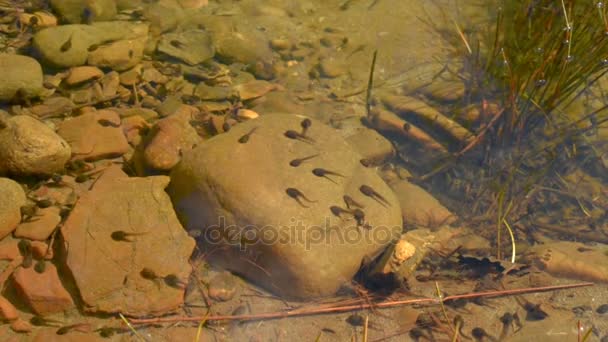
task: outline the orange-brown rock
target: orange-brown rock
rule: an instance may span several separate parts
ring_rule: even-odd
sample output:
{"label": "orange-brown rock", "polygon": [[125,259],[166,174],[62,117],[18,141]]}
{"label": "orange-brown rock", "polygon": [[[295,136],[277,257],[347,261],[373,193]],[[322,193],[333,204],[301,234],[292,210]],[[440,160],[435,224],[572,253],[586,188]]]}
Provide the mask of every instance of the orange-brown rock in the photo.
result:
{"label": "orange-brown rock", "polygon": [[400,180],[389,184],[389,185],[398,198],[405,223],[427,227],[432,227],[443,224],[449,224],[455,221],[458,217],[453,214],[436,199],[425,190],[418,186],[405,180]]}
{"label": "orange-brown rock", "polygon": [[[183,303],[184,289],[180,286],[171,286],[164,278],[171,275],[182,282],[187,282],[191,269],[189,261],[195,242],[187,234],[177,219],[168,196],[164,190],[169,181],[167,176],[158,176],[142,178],[119,176],[113,173],[104,173],[91,190],[80,198],[61,230],[64,239],[67,256],[66,261],[81,295],[85,311],[112,313],[117,312],[134,316],[161,315],[177,308]],[[153,276],[142,274],[144,268],[151,271]]]}
{"label": "orange-brown rock", "polygon": [[28,333],[32,331],[32,325],[28,322],[20,318],[16,319],[17,320],[12,321],[10,325],[12,330],[19,333]]}
{"label": "orange-brown rock", "polygon": [[33,267],[27,268],[19,267],[13,274],[13,278],[17,291],[32,310],[34,312],[39,315],[44,315],[64,311],[73,307],[74,303],[70,295],[63,286],[59,278],[56,267],[52,263],[47,263],[44,272],[40,273],[36,272]]}
{"label": "orange-brown rock", "polygon": [[202,138],[198,134],[194,128],[190,125],[190,121],[198,114],[198,110],[193,107],[185,105],[181,105],[177,111],[169,116],[159,121],[136,151],[134,158],[135,166],[139,174],[145,174],[152,170],[157,170],[165,171],[169,170],[178,163],[183,153],[190,150],[202,142]]}
{"label": "orange-brown rock", "polygon": [[59,127],[58,134],[68,142],[72,148],[72,154],[74,159],[82,159],[90,161],[120,156],[128,151],[128,143],[121,129],[121,121],[118,113],[110,110],[100,110],[96,112],[85,113],[72,119],[63,121]]}
{"label": "orange-brown rock", "polygon": [[7,300],[4,296],[0,296],[0,319],[5,320],[11,321],[15,320],[19,318],[17,310],[11,302]]}
{"label": "orange-brown rock", "polygon": [[47,239],[61,221],[60,212],[60,208],[54,206],[49,207],[38,210],[36,219],[27,221],[20,224],[15,231],[14,236],[20,238],[26,238],[32,240],[43,241]]}

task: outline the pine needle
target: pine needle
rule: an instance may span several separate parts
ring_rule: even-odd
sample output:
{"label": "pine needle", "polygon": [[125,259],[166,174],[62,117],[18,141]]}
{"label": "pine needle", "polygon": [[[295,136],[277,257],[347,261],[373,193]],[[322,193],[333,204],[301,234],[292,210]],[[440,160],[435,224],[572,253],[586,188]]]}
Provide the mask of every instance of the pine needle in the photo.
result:
{"label": "pine needle", "polygon": [[122,313],[119,313],[119,316],[135,336],[139,339],[143,341],[147,341],[144,337],[139,334],[127,319]]}

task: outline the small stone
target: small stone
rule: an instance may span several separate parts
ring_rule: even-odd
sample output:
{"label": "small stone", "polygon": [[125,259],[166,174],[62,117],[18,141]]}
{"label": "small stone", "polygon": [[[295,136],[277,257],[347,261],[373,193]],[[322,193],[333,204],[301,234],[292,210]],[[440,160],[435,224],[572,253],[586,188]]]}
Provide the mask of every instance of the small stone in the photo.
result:
{"label": "small stone", "polygon": [[43,76],[42,69],[38,61],[30,57],[26,56],[11,54],[0,54],[0,101],[9,101],[18,97],[30,98],[38,95],[43,89]]}
{"label": "small stone", "polygon": [[120,74],[120,83],[125,86],[131,87],[135,85],[141,81],[141,69],[142,71],[141,65],[139,65]]}
{"label": "small stone", "polygon": [[366,128],[362,128],[357,130],[354,134],[350,135],[346,139],[361,156],[365,159],[372,162],[373,165],[378,165],[394,156],[395,152],[392,143],[387,139],[374,130]]}
{"label": "small stone", "polygon": [[118,71],[122,71],[131,68],[140,63],[143,58],[143,54],[147,37],[128,40],[119,40],[100,47],[90,52],[87,59],[87,64],[102,67],[106,67]]}
{"label": "small stone", "polygon": [[65,164],[70,157],[71,151],[69,144],[46,125],[35,118],[25,115],[19,115],[11,118],[8,122],[8,126],[0,131],[0,174],[11,174],[23,176],[28,175],[49,175],[63,170]]}
{"label": "small stone", "polygon": [[242,32],[237,28],[234,33],[223,32],[214,36],[214,41],[216,44],[217,54],[221,60],[229,64],[235,62],[239,62],[249,66],[248,71],[252,72],[258,79],[268,80],[273,78],[277,75],[274,69],[273,53],[264,34],[245,28]]}
{"label": "small stone", "polygon": [[234,94],[233,90],[229,87],[209,86],[201,82],[196,87],[193,94],[202,100],[215,101],[219,101],[232,98]]}
{"label": "small stone", "polygon": [[259,117],[259,114],[256,112],[252,110],[246,109],[239,109],[236,114],[237,118],[244,120],[248,120],[255,119]]}
{"label": "small stone", "polygon": [[26,204],[26,196],[22,187],[16,182],[8,178],[0,178],[0,239],[2,239],[13,231],[21,221],[21,213],[20,208]]}
{"label": "small stone", "polygon": [[70,86],[79,85],[77,84],[83,83],[87,81],[94,80],[101,78],[104,74],[99,68],[92,66],[80,66],[71,68],[69,74],[65,80],[66,84]]}
{"label": "small stone", "polygon": [[215,54],[215,49],[212,43],[211,38],[206,31],[198,30],[191,30],[179,33],[169,33],[162,36],[157,48],[159,52],[163,53],[181,60],[190,65],[196,65],[212,58]]}
{"label": "small stone", "polygon": [[53,257],[53,249],[48,246],[49,245],[44,242],[40,241],[31,241],[32,253],[34,259],[40,259],[51,260]]}
{"label": "small stone", "polygon": [[214,300],[219,301],[228,301],[232,299],[236,293],[237,288],[237,284],[236,277],[229,272],[225,271],[220,273],[214,277],[209,281],[208,292],[209,297]]}
{"label": "small stone", "polygon": [[7,260],[11,261],[20,256],[20,252],[18,246],[19,240],[15,239],[9,235],[0,240],[0,260]]}
{"label": "small stone", "polygon": [[40,118],[57,117],[71,113],[75,106],[75,104],[69,99],[65,97],[61,96],[56,96],[45,99],[41,104],[35,105],[27,109],[34,115]]}
{"label": "small stone", "polygon": [[290,49],[292,46],[291,42],[287,39],[274,39],[270,41],[270,47],[276,51],[282,51]]}
{"label": "small stone", "polygon": [[332,57],[328,58],[325,58],[321,60],[318,67],[321,76],[328,78],[335,78],[345,74],[348,70],[347,65],[344,60]]}
{"label": "small stone", "polygon": [[[34,26],[32,21],[36,21],[35,26],[37,29],[42,28],[53,26],[57,26],[58,21],[56,17],[52,14],[48,12],[44,11],[37,11],[32,14],[28,13],[20,13],[19,18],[21,25],[26,26]],[[35,17],[37,19],[31,19]]]}
{"label": "small stone", "polygon": [[11,321],[15,320],[19,318],[17,310],[11,302],[7,300],[4,296],[0,296],[0,319]]}
{"label": "small stone", "polygon": [[106,74],[99,82],[102,87],[102,96],[107,99],[111,98],[116,95],[120,86],[120,79],[119,75],[115,70]]}
{"label": "small stone", "polygon": [[152,82],[158,84],[164,84],[168,82],[169,78],[165,75],[164,75],[154,67],[147,67],[143,69],[142,78],[142,80],[146,82]]}
{"label": "small stone", "polygon": [[[195,129],[190,124],[190,120],[197,115],[198,111],[196,108],[186,105],[182,105],[178,111],[171,115],[161,120],[152,128],[152,132],[145,145],[136,150],[135,165],[138,174],[145,174],[153,170],[160,170],[167,171],[174,167],[179,161],[183,153],[190,150],[202,142],[202,140]],[[145,148],[142,152],[141,148]]]}
{"label": "small stone", "polygon": [[58,275],[56,267],[51,263],[47,263],[45,270],[41,273],[36,272],[33,267],[27,268],[18,268],[13,274],[16,289],[22,298],[35,313],[39,315],[45,315],[63,311],[73,307],[74,304],[70,295],[64,288]]}
{"label": "small stone", "polygon": [[99,111],[84,114],[71,119],[66,120],[61,123],[57,133],[70,142],[75,159],[81,159],[90,161],[120,156],[128,151],[129,146],[120,126],[121,122],[119,115],[115,112],[110,110],[99,110]]}
{"label": "small stone", "polygon": [[143,138],[143,132],[150,130],[150,126],[142,116],[137,115],[124,118],[122,121],[123,132],[131,146],[136,146],[140,144]]}
{"label": "small stone", "polygon": [[114,0],[77,1],[71,0],[51,0],[50,3],[55,11],[70,24],[79,24],[81,23],[88,24],[94,21],[111,21],[116,16],[117,12],[116,4]]}
{"label": "small stone", "polygon": [[449,224],[455,221],[458,217],[453,214],[428,192],[417,185],[411,183],[406,180],[400,180],[389,184],[389,185],[397,196],[401,207],[404,222],[414,225],[425,227],[434,227],[437,225]]}
{"label": "small stone", "polygon": [[278,85],[262,80],[255,80],[244,83],[235,86],[234,89],[239,95],[239,98],[244,101],[253,99],[261,97],[274,90],[278,89]]}
{"label": "small stone", "polygon": [[15,237],[22,238],[26,238],[31,240],[44,241],[48,239],[57,226],[61,221],[61,216],[59,215],[60,209],[52,205],[51,207],[39,209],[35,220],[24,222],[19,225],[15,231]]}
{"label": "small stone", "polygon": [[20,318],[17,319],[11,322],[10,326],[13,331],[20,333],[27,333],[31,332],[33,328],[31,324],[28,322]]}

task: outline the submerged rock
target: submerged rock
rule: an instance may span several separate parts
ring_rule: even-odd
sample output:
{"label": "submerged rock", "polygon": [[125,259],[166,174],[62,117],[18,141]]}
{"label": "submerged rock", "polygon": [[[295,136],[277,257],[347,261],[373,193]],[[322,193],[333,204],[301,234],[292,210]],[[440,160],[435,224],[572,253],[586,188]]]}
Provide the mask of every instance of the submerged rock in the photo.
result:
{"label": "submerged rock", "polygon": [[83,159],[89,161],[119,156],[123,154],[127,151],[129,146],[126,138],[121,128],[121,121],[118,113],[111,110],[98,110],[100,111],[86,113],[71,119],[62,122],[57,133],[70,143],[74,155],[74,159]]}
{"label": "submerged rock", "polygon": [[7,178],[0,178],[0,239],[11,233],[21,221],[21,215],[20,208],[26,204],[26,196],[21,186],[16,182]]}
{"label": "submerged rock", "polygon": [[183,303],[184,288],[191,270],[189,259],[194,247],[194,240],[188,236],[177,219],[164,189],[169,182],[169,178],[165,176],[141,178],[131,178],[116,170],[102,175],[91,190],[80,198],[61,230],[65,243],[67,255],[66,261],[81,295],[86,311],[111,313],[116,312],[135,316],[160,315],[175,309]]}
{"label": "submerged rock", "polygon": [[[211,260],[234,272],[242,274],[278,294],[299,299],[331,295],[343,284],[351,280],[365,257],[376,255],[389,242],[399,238],[402,228],[401,210],[397,199],[385,183],[371,170],[360,165],[360,157],[336,131],[318,121],[295,115],[265,115],[233,127],[229,132],[216,136],[183,155],[181,161],[172,171],[168,191],[184,225],[194,235],[198,235],[203,248],[214,251],[210,256]],[[370,188],[380,196],[371,195]]]}
{"label": "submerged rock", "polygon": [[43,315],[64,311],[73,307],[74,305],[72,298],[63,286],[59,277],[56,267],[51,263],[46,263],[44,271],[40,273],[32,267],[28,268],[19,267],[13,275],[13,277],[16,289],[23,299],[36,314]]}
{"label": "submerged rock", "polygon": [[209,34],[201,30],[192,30],[180,33],[170,33],[163,35],[158,45],[158,51],[181,60],[190,65],[195,65],[203,62],[213,57],[215,53],[215,51]]}
{"label": "submerged rock", "polygon": [[606,262],[607,257],[604,250],[601,248],[590,246],[575,242],[562,241],[533,246],[525,258],[550,274],[558,277],[562,277],[584,281],[608,283],[608,265]]}
{"label": "submerged rock", "polygon": [[31,57],[11,54],[0,54],[0,75],[3,75],[0,79],[0,101],[9,101],[19,96],[27,98],[38,95],[42,91],[43,77],[42,69],[39,63]]}
{"label": "submerged rock", "polygon": [[54,10],[66,21],[72,24],[89,23],[95,21],[110,21],[116,16],[117,12],[116,4],[114,0],[98,0],[92,1],[70,0],[51,0],[50,3]]}
{"label": "submerged rock", "polygon": [[[52,27],[39,31],[34,35],[32,43],[35,50],[40,56],[44,62],[56,67],[68,67],[84,65],[89,57],[89,55],[102,45],[108,43],[122,40],[135,41],[139,38],[144,39],[148,33],[148,24],[134,23],[123,21],[117,21],[115,22],[101,22],[90,25],[83,25],[77,24]],[[143,52],[143,47],[133,48],[133,59]],[[102,57],[96,57],[95,61],[99,60],[103,61]],[[129,54],[128,49],[121,52]],[[100,63],[96,65],[107,66]],[[134,43],[125,43],[128,45]]]}
{"label": "submerged rock", "polygon": [[65,164],[70,157],[71,152],[70,145],[45,124],[32,117],[24,115],[18,115],[6,121],[6,127],[0,130],[0,174],[10,174],[22,176],[27,175],[48,175],[63,170]]}

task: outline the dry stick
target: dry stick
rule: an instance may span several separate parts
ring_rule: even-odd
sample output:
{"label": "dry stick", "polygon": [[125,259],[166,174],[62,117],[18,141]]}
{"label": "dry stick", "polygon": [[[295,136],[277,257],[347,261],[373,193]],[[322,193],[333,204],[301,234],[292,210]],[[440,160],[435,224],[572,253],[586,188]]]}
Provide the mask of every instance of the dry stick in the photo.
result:
{"label": "dry stick", "polygon": [[[206,321],[229,321],[234,320],[247,321],[283,318],[301,316],[305,316],[328,313],[334,313],[345,312],[368,309],[373,307],[378,308],[384,308],[415,304],[429,303],[436,304],[442,301],[447,301],[461,299],[467,299],[483,297],[494,297],[539,292],[543,292],[583,287],[595,285],[589,282],[571,284],[507,290],[502,290],[447,296],[442,299],[434,298],[422,298],[392,301],[388,301],[377,303],[362,303],[354,305],[337,306],[325,308],[299,309],[288,311],[263,313],[259,314],[237,315],[227,315],[207,316]],[[186,322],[199,322],[205,318],[201,316],[177,316],[177,317],[134,319],[130,320],[130,324],[146,324],[163,323]]]}

